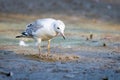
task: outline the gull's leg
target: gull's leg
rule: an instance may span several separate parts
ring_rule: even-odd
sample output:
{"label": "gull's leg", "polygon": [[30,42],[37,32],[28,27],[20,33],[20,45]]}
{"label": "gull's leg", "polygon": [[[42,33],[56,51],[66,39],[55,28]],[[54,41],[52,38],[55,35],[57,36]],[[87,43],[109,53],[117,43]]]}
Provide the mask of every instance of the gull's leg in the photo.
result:
{"label": "gull's leg", "polygon": [[41,48],[40,44],[38,44],[39,56],[41,56]]}
{"label": "gull's leg", "polygon": [[48,40],[48,45],[47,46],[48,50],[48,54],[50,54],[50,41],[52,40]]}
{"label": "gull's leg", "polygon": [[38,44],[37,44],[39,52],[39,56],[41,56],[41,49],[40,42],[41,44],[41,39],[39,39],[41,38],[37,39]]}

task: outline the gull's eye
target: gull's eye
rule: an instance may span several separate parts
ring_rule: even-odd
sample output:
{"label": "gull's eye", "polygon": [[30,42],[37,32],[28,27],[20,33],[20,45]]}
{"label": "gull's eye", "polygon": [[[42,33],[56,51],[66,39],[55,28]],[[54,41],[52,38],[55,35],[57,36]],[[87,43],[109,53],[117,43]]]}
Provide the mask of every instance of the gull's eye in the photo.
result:
{"label": "gull's eye", "polygon": [[57,29],[60,29],[58,26]]}

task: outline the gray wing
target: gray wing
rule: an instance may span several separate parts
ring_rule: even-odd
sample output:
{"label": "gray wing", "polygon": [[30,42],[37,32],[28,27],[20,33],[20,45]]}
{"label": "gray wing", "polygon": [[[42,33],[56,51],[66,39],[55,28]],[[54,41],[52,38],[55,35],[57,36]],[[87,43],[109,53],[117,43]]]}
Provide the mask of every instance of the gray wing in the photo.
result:
{"label": "gray wing", "polygon": [[43,28],[43,25],[38,24],[35,22],[33,23],[31,23],[27,25],[26,29],[22,34],[26,36],[31,36],[32,37],[33,36],[33,32],[35,32],[39,29]]}

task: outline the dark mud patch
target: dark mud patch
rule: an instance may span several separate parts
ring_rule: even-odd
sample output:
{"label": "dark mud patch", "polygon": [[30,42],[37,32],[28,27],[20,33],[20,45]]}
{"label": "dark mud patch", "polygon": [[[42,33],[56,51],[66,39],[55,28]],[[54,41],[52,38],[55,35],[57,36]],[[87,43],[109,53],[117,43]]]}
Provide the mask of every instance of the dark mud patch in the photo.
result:
{"label": "dark mud patch", "polygon": [[41,54],[40,56],[36,54],[24,55],[27,57],[31,59],[37,60],[40,61],[38,60],[42,61],[49,62],[54,62],[58,61],[62,62],[73,61],[77,61],[80,57],[78,55],[66,54],[49,54],[49,56],[46,52],[45,54]]}

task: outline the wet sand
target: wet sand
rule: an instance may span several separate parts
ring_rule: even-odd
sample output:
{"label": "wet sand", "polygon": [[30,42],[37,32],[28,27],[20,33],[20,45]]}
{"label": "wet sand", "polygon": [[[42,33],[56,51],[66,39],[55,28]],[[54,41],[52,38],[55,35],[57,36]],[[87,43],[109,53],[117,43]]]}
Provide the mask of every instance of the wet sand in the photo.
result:
{"label": "wet sand", "polygon": [[[119,50],[116,48],[100,47],[89,47],[85,46],[70,48],[62,48],[57,47],[57,52],[54,53],[54,47],[51,51],[52,53],[50,54],[56,54],[60,55],[61,53],[64,57],[65,54],[69,54],[69,55],[73,54],[78,56],[80,57],[76,60],[60,61],[59,60],[55,61],[46,61],[35,57],[27,56],[31,54],[24,54],[30,52],[27,52],[27,50],[29,51],[30,49],[22,47],[18,49],[14,49],[19,47],[17,46],[0,46],[0,55],[0,79],[3,80],[119,80],[120,78],[120,50]],[[1,74],[1,72],[7,73],[12,72],[13,75],[11,76],[6,76],[5,74]],[[31,53],[36,53],[37,56],[37,51],[33,51]],[[22,49],[24,53],[19,53],[22,52]],[[62,53],[61,51],[62,49]]]}

